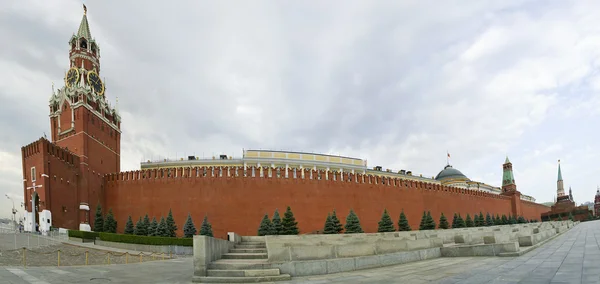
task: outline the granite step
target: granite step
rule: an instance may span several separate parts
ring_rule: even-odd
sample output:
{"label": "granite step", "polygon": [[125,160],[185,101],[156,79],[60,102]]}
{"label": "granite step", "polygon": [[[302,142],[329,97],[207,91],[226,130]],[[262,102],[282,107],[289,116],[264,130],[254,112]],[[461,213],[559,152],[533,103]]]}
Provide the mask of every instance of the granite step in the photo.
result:
{"label": "granite step", "polygon": [[265,248],[233,248],[235,249],[230,249],[229,253],[267,253],[267,249]]}
{"label": "granite step", "polygon": [[210,263],[207,268],[209,269],[222,270],[239,270],[262,269],[267,269],[271,267],[269,263],[268,263],[263,259],[252,259],[248,260],[232,259],[221,259]]}
{"label": "granite step", "polygon": [[208,269],[207,272],[207,276],[216,277],[249,277],[272,276],[276,276],[280,275],[280,269],[264,269],[242,270],[222,270]]}
{"label": "granite step", "polygon": [[214,277],[206,276],[208,277],[197,276],[193,276],[192,281],[198,283],[252,283],[265,282],[280,281],[291,280],[291,276],[288,274],[283,274],[275,276],[268,276],[246,277]]}
{"label": "granite step", "polygon": [[247,248],[266,248],[266,244],[265,243],[259,244],[253,244],[239,243],[241,244],[237,244],[233,247],[242,249]]}
{"label": "granite step", "polygon": [[267,259],[268,257],[267,253],[225,253],[227,254],[223,254],[221,258],[224,259],[241,259],[245,260],[250,259]]}

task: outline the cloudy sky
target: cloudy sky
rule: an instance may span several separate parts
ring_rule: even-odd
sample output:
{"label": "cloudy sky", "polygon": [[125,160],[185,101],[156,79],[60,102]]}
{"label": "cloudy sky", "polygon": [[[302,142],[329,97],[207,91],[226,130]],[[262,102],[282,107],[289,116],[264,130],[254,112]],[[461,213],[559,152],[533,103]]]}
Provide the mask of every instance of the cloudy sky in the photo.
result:
{"label": "cloudy sky", "polygon": [[[114,104],[118,96],[122,120],[122,170],[139,169],[139,161],[168,156],[227,154],[240,157],[243,147],[318,152],[366,158],[370,166],[408,170],[428,176],[436,175],[446,163],[446,151],[450,151],[452,164],[472,179],[499,186],[506,154],[512,160],[518,189],[542,202],[552,201],[556,191],[557,159],[561,159],[566,188],[571,185],[577,203],[591,201],[600,182],[600,133],[600,58],[600,1],[192,1],[172,3],[165,1],[86,1],[91,32],[101,47],[102,77],[106,78],[106,97]],[[78,27],[83,13],[80,0],[0,1],[0,217],[9,217],[11,202],[4,196],[5,192],[20,204],[23,198],[20,148],[49,132],[48,103],[53,81],[60,88],[68,65],[68,40]]]}

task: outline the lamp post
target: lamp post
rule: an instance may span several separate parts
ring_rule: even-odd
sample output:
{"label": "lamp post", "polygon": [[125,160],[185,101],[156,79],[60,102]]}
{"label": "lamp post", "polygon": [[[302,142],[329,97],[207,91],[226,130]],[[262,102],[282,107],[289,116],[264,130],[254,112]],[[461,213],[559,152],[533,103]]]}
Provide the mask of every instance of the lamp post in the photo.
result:
{"label": "lamp post", "polygon": [[13,228],[16,229],[15,216],[15,215],[17,211],[14,206],[14,201],[10,196],[9,198],[8,194],[5,194],[5,195],[8,199],[12,201],[13,207],[12,206],[13,222]]}
{"label": "lamp post", "polygon": [[[28,191],[30,189],[32,189],[31,201],[32,209],[32,232],[35,233],[36,231],[36,220],[35,215],[36,211],[35,204],[35,197],[37,194],[36,189],[42,187],[42,185],[36,185],[36,183],[34,180],[31,187],[27,187]],[[41,174],[41,177],[49,177],[49,176],[45,174]],[[26,181],[25,178],[24,181]]]}

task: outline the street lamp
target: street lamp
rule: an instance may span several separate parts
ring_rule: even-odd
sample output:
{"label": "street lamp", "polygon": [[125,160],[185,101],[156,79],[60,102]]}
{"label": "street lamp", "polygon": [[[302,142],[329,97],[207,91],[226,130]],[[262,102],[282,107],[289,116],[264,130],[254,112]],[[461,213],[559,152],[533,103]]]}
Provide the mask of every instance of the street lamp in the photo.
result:
{"label": "street lamp", "polygon": [[[30,189],[32,189],[32,196],[31,200],[32,210],[32,217],[31,215],[32,221],[32,230],[31,230],[34,234],[36,231],[36,226],[35,209],[36,211],[35,204],[35,197],[37,194],[36,189],[42,187],[42,185],[36,185],[36,183],[34,180],[31,187],[27,187],[28,191]],[[45,174],[41,174],[41,177],[49,177],[49,176]],[[26,178],[22,181],[26,182]]]}
{"label": "street lamp", "polygon": [[15,215],[17,211],[14,206],[14,201],[10,196],[9,198],[8,194],[5,194],[5,195],[8,199],[12,201],[13,207],[12,206],[13,222],[13,228],[16,229]]}

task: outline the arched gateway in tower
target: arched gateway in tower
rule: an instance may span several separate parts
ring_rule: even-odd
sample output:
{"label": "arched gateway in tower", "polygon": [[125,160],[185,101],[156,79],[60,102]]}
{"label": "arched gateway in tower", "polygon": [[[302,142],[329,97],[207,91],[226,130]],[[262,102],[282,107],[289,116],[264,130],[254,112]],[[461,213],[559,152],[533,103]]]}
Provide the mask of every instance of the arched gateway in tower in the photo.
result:
{"label": "arched gateway in tower", "polygon": [[[47,231],[51,225],[74,229],[90,230],[90,217],[89,210],[92,205],[102,204],[102,181],[104,174],[120,172],[120,158],[121,118],[117,111],[106,99],[107,89],[101,77],[100,46],[92,36],[87,17],[87,9],[84,4],[84,13],[78,29],[70,38],[66,46],[69,54],[68,70],[64,77],[64,85],[56,90],[53,86],[49,101],[51,141],[42,138],[22,148],[25,205],[30,226],[26,230],[34,230]],[[30,200],[33,195],[38,196],[37,206],[31,206]],[[44,224],[37,212],[44,213]],[[34,224],[39,223],[39,227]]]}

